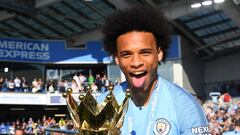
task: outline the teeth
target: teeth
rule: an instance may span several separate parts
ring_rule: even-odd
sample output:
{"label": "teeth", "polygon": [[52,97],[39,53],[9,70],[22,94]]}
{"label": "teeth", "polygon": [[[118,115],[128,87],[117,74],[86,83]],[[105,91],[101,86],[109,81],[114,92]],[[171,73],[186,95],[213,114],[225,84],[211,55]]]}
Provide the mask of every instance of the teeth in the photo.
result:
{"label": "teeth", "polygon": [[145,73],[142,71],[139,72],[135,72],[132,74],[139,75]]}

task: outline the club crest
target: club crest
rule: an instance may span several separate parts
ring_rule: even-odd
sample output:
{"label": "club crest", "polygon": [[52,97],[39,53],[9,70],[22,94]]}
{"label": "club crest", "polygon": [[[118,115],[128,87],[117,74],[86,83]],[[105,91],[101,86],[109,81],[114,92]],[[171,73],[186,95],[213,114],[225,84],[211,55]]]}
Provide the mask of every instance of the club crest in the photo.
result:
{"label": "club crest", "polygon": [[160,118],[156,120],[154,127],[154,131],[155,135],[168,135],[169,132],[171,127],[169,123],[166,119],[162,118]]}

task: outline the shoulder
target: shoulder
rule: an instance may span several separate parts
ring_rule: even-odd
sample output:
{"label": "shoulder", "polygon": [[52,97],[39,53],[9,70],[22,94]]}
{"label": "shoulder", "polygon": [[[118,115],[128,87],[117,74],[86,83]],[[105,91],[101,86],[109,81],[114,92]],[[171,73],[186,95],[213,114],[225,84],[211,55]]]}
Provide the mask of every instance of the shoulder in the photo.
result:
{"label": "shoulder", "polygon": [[119,85],[116,85],[114,89],[113,93],[115,96],[118,102],[122,101],[120,102],[122,102],[125,97],[125,93],[127,88],[128,88],[127,82],[125,82],[127,81],[123,82]]}
{"label": "shoulder", "polygon": [[[114,88],[113,93],[118,103],[120,103],[120,101],[122,102],[125,97],[125,92],[127,88],[127,82],[124,82],[119,85],[116,85]],[[101,93],[101,95],[97,97],[97,101],[99,102],[103,102],[105,98],[109,93],[109,91],[108,91]]]}
{"label": "shoulder", "polygon": [[173,104],[175,108],[176,112],[181,111],[188,111],[192,110],[192,107],[195,111],[196,107],[198,109],[199,107],[199,111],[202,111],[198,101],[196,99],[191,93],[175,84],[169,81],[164,79],[164,78],[159,77],[158,83],[160,83],[157,85],[161,85],[158,87],[162,90],[159,91],[165,91],[163,92],[168,93],[170,99],[169,99]]}
{"label": "shoulder", "polygon": [[171,100],[172,103],[174,107],[174,111],[176,112],[177,117],[177,121],[180,127],[181,132],[186,133],[190,133],[193,128],[194,131],[194,128],[199,128],[207,126],[207,121],[204,113],[199,103],[193,95],[186,90],[162,78],[160,78],[159,81],[160,85],[169,93]]}
{"label": "shoulder", "polygon": [[197,102],[197,99],[189,92],[183,88],[177,85],[162,78],[161,79],[161,86],[162,84],[164,88],[167,89],[171,97],[173,102],[178,104],[175,105],[181,104],[188,105],[194,105],[195,107],[195,105],[199,106],[199,102]]}
{"label": "shoulder", "polygon": [[126,81],[125,81],[121,83],[120,84],[115,86],[114,90],[120,90],[125,91],[127,89],[128,85]]}
{"label": "shoulder", "polygon": [[188,101],[189,102],[197,100],[195,99],[196,98],[192,96],[191,93],[190,93],[186,90],[175,84],[169,81],[164,79],[164,78],[159,77],[159,81],[158,82],[162,88],[163,89],[168,91],[173,100],[173,102],[177,102],[181,101],[184,102]]}

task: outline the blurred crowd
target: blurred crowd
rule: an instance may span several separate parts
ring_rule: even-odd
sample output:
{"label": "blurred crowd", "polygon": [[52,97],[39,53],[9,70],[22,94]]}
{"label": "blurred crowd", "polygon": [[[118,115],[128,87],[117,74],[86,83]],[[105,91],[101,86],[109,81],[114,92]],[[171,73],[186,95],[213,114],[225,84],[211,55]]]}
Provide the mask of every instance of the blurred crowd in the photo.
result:
{"label": "blurred crowd", "polygon": [[209,126],[211,130],[211,134],[214,135],[221,135],[226,132],[235,130],[236,125],[236,121],[239,121],[240,119],[240,99],[239,97],[233,98],[232,97],[228,92],[226,92],[222,94],[219,92],[215,92],[210,95],[212,99],[204,103],[203,105],[204,111],[205,109],[206,116],[209,122]]}
{"label": "blurred crowd", "polygon": [[34,91],[32,92],[36,91],[36,89],[42,90],[43,86],[44,86],[41,78],[37,79],[36,77],[34,80],[33,82],[32,80],[32,84],[28,84],[30,83],[24,78],[26,77],[21,77],[21,78],[17,76],[13,79],[11,79],[0,77],[0,91],[5,92],[25,92]]}
{"label": "blurred crowd", "polygon": [[[45,134],[47,135],[50,133],[46,132],[45,133],[45,129],[50,128],[55,128],[68,131],[70,130],[74,130],[73,125],[73,121],[69,119],[64,119],[63,117],[56,121],[54,117],[49,117],[43,116],[43,118],[41,119],[37,119],[35,122],[31,117],[27,120],[23,119],[21,120],[17,119],[16,121],[10,122],[1,122],[0,129],[0,134],[8,134],[13,135],[17,134],[17,132],[20,134],[37,135],[41,135]],[[21,133],[19,133],[20,131]]]}
{"label": "blurred crowd", "polygon": [[[0,92],[22,92],[41,93],[60,93],[65,92],[68,88],[72,88],[73,89],[73,93],[86,92],[86,87],[89,86],[91,87],[93,93],[102,92],[106,91],[110,83],[113,83],[108,78],[106,74],[100,75],[101,74],[96,74],[95,78],[92,74],[86,75],[79,73],[80,74],[75,74],[71,79],[67,80],[59,80],[61,81],[55,80],[46,80],[46,83],[42,82],[42,78],[34,78],[34,80],[30,83],[24,78],[26,77],[19,77],[17,76],[13,79],[11,79],[0,77]],[[120,80],[116,80],[114,83],[116,85],[120,83]]]}
{"label": "blurred crowd", "polygon": [[56,93],[60,92],[61,93],[66,91],[68,87],[69,88],[72,88],[74,94],[75,93],[83,93],[87,91],[86,87],[89,86],[91,87],[92,93],[96,93],[105,92],[112,81],[109,80],[106,74],[102,75],[102,76],[99,74],[96,74],[95,78],[92,74],[90,74],[87,76],[80,73],[79,75],[77,74],[74,75],[70,81],[66,80],[62,80],[56,83],[52,80],[48,80],[47,85],[46,87],[48,92],[52,93]]}

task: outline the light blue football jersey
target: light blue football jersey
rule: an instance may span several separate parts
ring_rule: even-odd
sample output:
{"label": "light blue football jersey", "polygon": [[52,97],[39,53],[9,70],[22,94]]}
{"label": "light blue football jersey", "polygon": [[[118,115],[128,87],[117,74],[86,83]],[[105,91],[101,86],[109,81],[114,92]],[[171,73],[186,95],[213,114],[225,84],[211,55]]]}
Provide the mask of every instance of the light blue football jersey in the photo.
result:
{"label": "light blue football jersey", "polygon": [[[158,81],[152,93],[150,100],[146,106],[140,108],[135,105],[132,100],[129,100],[129,104],[127,112],[124,119],[124,123],[121,129],[121,134],[124,135],[209,135],[209,130],[207,121],[201,107],[194,97],[189,93],[183,89],[164,79],[159,76]],[[118,103],[121,103],[125,97],[125,91],[127,88],[127,83],[125,82],[120,85],[115,87],[113,93],[117,99]],[[100,97],[104,97],[104,95]]]}

